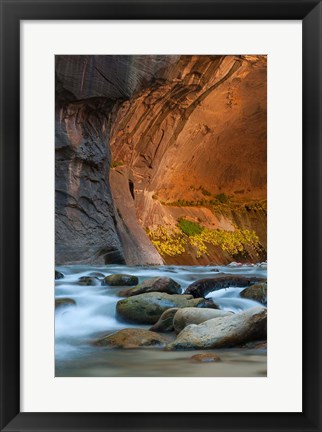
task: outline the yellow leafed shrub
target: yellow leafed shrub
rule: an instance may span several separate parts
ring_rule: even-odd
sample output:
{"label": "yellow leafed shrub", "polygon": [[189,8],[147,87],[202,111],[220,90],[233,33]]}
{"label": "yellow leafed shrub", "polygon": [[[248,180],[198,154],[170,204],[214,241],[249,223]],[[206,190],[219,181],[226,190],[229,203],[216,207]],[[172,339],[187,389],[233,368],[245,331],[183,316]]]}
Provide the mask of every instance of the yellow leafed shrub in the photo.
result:
{"label": "yellow leafed shrub", "polygon": [[[208,254],[209,245],[218,246],[224,251],[228,253],[232,256],[244,253],[246,247],[252,247],[255,251],[259,251],[260,247],[259,239],[257,235],[254,231],[238,229],[237,228],[233,231],[215,230],[204,228],[198,233],[187,235],[187,228],[183,226],[181,221],[176,229],[165,226],[159,226],[152,229],[147,229],[147,233],[151,241],[161,255],[175,256],[184,253],[189,246],[193,247],[198,258]],[[182,231],[179,226],[183,227]]]}

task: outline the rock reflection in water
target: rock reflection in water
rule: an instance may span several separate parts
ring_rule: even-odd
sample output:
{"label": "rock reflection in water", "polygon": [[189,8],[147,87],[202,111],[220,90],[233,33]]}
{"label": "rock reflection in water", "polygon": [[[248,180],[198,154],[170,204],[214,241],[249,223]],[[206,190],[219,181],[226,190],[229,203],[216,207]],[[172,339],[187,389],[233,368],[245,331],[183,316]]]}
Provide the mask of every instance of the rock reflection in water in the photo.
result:
{"label": "rock reflection in water", "polygon": [[[83,376],[92,377],[105,377],[109,376],[120,377],[230,377],[262,377],[267,375],[266,350],[260,350],[231,349],[223,350],[191,351],[170,352],[151,349],[119,350],[121,349],[96,349],[94,353],[90,351],[76,362],[73,360],[57,361],[56,366],[56,376],[68,376],[79,377]],[[208,353],[210,352],[218,354],[221,358],[222,362],[206,363],[198,363],[190,358],[197,353]]]}

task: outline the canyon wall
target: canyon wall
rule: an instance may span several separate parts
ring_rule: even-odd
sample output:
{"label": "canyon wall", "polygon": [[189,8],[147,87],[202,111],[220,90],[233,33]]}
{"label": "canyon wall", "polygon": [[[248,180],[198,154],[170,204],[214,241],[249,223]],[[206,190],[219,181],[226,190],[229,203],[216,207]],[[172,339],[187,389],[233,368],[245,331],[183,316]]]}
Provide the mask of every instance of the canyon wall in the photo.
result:
{"label": "canyon wall", "polygon": [[111,102],[107,99],[93,99],[84,101],[71,102],[56,108],[56,153],[55,179],[56,194],[55,200],[56,212],[56,263],[108,262],[112,263],[125,262],[123,255],[121,243],[116,230],[116,220],[110,188],[109,179],[110,150],[108,144],[108,117],[111,106]]}
{"label": "canyon wall", "polygon": [[112,124],[110,143],[114,161],[123,163],[132,168],[136,181],[136,188],[141,200],[142,191],[156,193],[159,199],[165,201],[180,199],[183,195],[188,199],[196,199],[199,192],[192,188],[200,186],[216,194],[223,192],[236,195],[240,198],[266,199],[266,56],[181,56],[178,62],[159,72],[153,84],[132,98],[124,102],[118,109]]}
{"label": "canyon wall", "polygon": [[[119,209],[114,205],[110,183],[110,174],[111,156],[110,147],[111,111],[116,109],[119,103],[133,94],[136,90],[145,86],[152,79],[154,70],[175,60],[171,57],[157,56],[134,59],[130,56],[56,56],[56,96],[55,129],[55,260],[57,264],[97,263],[162,264],[163,260],[149,240],[144,230],[137,222],[135,228],[128,211],[124,221]],[[127,174],[125,183],[118,183],[121,197],[120,206],[124,211],[127,194],[132,198],[130,194],[130,183]]]}
{"label": "canyon wall", "polygon": [[195,264],[226,263],[238,258],[217,247],[210,247],[208,255],[196,257],[192,249],[176,257],[161,257],[146,235],[146,230],[161,226],[175,229],[180,218],[191,220],[209,229],[231,231],[246,229],[255,231],[259,238],[260,252],[248,247],[245,259],[253,261],[265,259],[266,253],[266,79],[266,56],[240,56],[56,56],[56,261],[60,263],[73,262],[115,262],[131,264],[151,264],[174,263]]}
{"label": "canyon wall", "polygon": [[[152,83],[133,97],[123,102],[113,114],[110,141],[114,166],[128,166],[135,192],[135,205],[138,218],[143,227],[151,229],[164,225],[168,229],[175,228],[179,219],[184,218],[198,223],[207,228],[234,231],[236,227],[255,231],[260,241],[260,254],[249,248],[246,259],[254,261],[266,258],[266,178],[267,174],[266,157],[266,71],[267,65],[265,56],[181,56],[178,61],[159,71]],[[166,263],[205,264],[220,262],[227,263],[236,258],[215,247],[210,247],[208,256],[196,257],[192,250],[180,256],[166,258]],[[208,205],[216,196],[229,198],[229,205]],[[249,204],[255,202],[265,205],[254,206]]]}

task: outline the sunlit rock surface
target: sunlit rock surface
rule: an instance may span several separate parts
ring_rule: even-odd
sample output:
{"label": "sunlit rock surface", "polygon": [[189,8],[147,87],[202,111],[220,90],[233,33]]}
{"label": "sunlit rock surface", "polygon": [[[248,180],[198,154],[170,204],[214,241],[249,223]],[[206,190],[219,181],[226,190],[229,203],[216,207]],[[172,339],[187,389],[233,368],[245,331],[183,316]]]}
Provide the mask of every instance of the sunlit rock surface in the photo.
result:
{"label": "sunlit rock surface", "polygon": [[[175,226],[179,217],[199,218],[204,226],[232,231],[237,227],[255,230],[265,252],[266,246],[266,210],[231,210],[217,214],[204,207],[180,207],[164,205],[182,198],[193,201],[203,198],[206,192],[213,195],[223,193],[228,194],[243,202],[250,200],[266,200],[266,56],[56,56],[56,263],[97,262],[139,264],[161,264],[163,260],[145,234],[145,228],[158,225]],[[190,254],[179,259],[187,264],[229,263],[233,258],[220,248],[213,248],[208,256],[197,259]],[[259,261],[259,257],[249,251],[249,260]],[[176,264],[176,257],[166,262]]]}

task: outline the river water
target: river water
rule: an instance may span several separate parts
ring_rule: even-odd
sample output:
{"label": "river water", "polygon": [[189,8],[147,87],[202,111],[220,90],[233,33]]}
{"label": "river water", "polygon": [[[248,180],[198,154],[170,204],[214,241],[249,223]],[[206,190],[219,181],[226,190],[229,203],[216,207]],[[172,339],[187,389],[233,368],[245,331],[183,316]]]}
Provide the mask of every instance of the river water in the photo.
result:
{"label": "river water", "polygon": [[[140,282],[151,277],[162,276],[170,277],[180,284],[183,291],[193,282],[199,279],[213,277],[218,270],[226,274],[250,276],[267,277],[266,263],[256,265],[228,266],[181,266],[135,267],[120,265],[92,266],[84,265],[60,266],[56,268],[66,276],[55,282],[55,298],[71,298],[76,302],[76,306],[60,307],[56,309],[55,320],[55,348],[56,376],[83,377],[168,377],[172,376],[183,377],[205,376],[234,377],[267,376],[266,349],[233,348],[202,351],[181,351],[171,352],[153,348],[132,349],[128,350],[103,348],[94,346],[90,343],[102,335],[115,332],[124,328],[137,327],[148,329],[150,326],[128,324],[119,321],[115,315],[116,302],[120,300],[117,292],[125,287],[85,286],[79,285],[79,278],[97,272],[107,275],[115,273],[125,273],[138,276]],[[228,288],[211,293],[206,297],[212,297],[221,309],[237,312],[259,305],[257,302],[241,298],[240,293],[243,288]],[[206,352],[217,353],[223,361],[214,363],[198,363],[191,359],[192,355]],[[163,334],[170,341],[173,335]]]}

